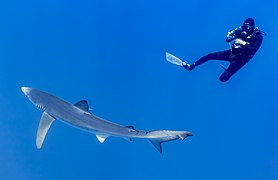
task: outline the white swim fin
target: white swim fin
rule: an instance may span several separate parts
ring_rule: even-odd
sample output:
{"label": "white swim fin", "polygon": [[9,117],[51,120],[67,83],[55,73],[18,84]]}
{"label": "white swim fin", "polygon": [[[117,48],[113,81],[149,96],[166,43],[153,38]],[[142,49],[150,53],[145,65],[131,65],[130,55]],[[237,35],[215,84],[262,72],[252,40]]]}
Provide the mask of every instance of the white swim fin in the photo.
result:
{"label": "white swim fin", "polygon": [[171,63],[179,66],[185,66],[187,63],[175,56],[167,52],[166,53],[166,60]]}

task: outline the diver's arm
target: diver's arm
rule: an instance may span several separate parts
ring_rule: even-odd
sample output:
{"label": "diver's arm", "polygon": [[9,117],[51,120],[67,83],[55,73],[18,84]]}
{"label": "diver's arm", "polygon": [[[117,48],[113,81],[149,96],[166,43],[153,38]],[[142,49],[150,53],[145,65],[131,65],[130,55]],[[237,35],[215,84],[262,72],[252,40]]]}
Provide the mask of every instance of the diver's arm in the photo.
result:
{"label": "diver's arm", "polygon": [[242,30],[241,30],[240,26],[239,28],[237,28],[229,32],[228,33],[226,38],[226,42],[228,42],[228,43],[232,41],[237,38],[239,38],[239,34],[240,35]]}
{"label": "diver's arm", "polygon": [[256,52],[260,47],[262,43],[263,37],[260,35],[256,36],[256,37],[253,43],[251,43],[251,42],[247,44],[244,46],[242,46],[246,49],[244,50],[247,51],[251,53],[251,54],[255,54]]}

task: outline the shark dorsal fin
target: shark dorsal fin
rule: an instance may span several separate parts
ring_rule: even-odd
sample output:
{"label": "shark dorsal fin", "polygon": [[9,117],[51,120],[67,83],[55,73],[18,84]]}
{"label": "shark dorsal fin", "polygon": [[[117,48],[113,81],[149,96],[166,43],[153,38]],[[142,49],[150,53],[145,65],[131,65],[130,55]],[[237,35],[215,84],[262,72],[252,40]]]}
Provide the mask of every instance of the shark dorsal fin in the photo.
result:
{"label": "shark dorsal fin", "polygon": [[52,123],[55,119],[54,117],[45,112],[43,112],[39,125],[37,132],[36,143],[37,148],[40,149],[41,149],[43,143],[46,135]]}
{"label": "shark dorsal fin", "polygon": [[73,105],[85,111],[89,112],[89,106],[87,101],[86,100],[82,100],[77,102]]}
{"label": "shark dorsal fin", "polygon": [[103,143],[106,139],[108,136],[102,135],[96,135],[96,136],[100,143]]}
{"label": "shark dorsal fin", "polygon": [[135,130],[137,130],[133,127],[135,126],[128,125],[130,126],[126,126],[124,127],[129,128]]}

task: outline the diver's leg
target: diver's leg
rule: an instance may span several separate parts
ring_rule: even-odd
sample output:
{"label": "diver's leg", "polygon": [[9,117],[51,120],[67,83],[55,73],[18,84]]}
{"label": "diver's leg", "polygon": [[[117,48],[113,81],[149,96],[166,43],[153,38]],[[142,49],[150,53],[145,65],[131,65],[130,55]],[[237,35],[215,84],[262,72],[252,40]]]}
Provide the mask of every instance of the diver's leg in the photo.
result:
{"label": "diver's leg", "polygon": [[224,51],[216,52],[208,54],[207,55],[202,57],[197,61],[194,63],[196,67],[197,66],[200,65],[210,60],[217,60],[230,61],[231,52],[230,50],[226,50]]}
{"label": "diver's leg", "polygon": [[208,54],[207,55],[202,57],[198,60],[195,63],[191,64],[186,63],[184,66],[184,68],[190,71],[194,69],[195,67],[200,65],[210,60],[220,60],[227,61],[231,62],[231,52],[230,50],[226,50],[224,51],[216,52]]}
{"label": "diver's leg", "polygon": [[233,75],[246,64],[246,61],[242,62],[244,61],[238,61],[236,62],[232,62],[227,69],[220,77],[221,78],[219,78],[221,82],[225,82],[229,80],[232,75]]}

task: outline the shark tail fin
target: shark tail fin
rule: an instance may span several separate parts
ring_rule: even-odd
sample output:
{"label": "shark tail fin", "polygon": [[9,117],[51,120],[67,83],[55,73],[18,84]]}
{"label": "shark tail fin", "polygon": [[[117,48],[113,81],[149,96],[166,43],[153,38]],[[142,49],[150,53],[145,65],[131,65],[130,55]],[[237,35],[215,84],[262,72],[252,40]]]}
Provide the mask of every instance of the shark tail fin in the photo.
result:
{"label": "shark tail fin", "polygon": [[37,132],[36,143],[37,148],[40,149],[41,149],[43,143],[46,135],[51,125],[55,119],[55,118],[48,114],[49,113],[43,112],[39,125]]}
{"label": "shark tail fin", "polygon": [[162,155],[162,148],[161,143],[162,145],[163,141],[158,139],[149,139],[149,140]]}
{"label": "shark tail fin", "polygon": [[186,137],[194,135],[191,132],[187,131],[180,131],[162,130],[154,130],[156,131],[151,131],[147,132],[147,136],[149,136],[149,140],[162,155],[162,143],[171,141],[179,139],[184,140]]}

